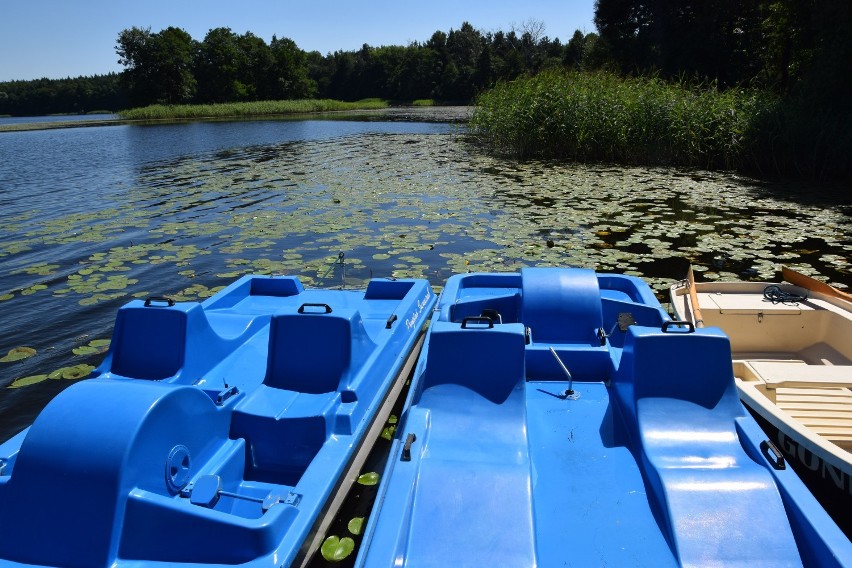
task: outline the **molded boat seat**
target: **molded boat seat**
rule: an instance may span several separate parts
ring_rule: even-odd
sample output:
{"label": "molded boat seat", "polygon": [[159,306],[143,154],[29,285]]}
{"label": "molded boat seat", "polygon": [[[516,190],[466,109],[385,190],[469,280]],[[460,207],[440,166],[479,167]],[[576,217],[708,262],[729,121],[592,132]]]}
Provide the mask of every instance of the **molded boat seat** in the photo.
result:
{"label": "molded boat seat", "polygon": [[364,359],[374,346],[366,335],[359,311],[336,309],[326,314],[325,309],[312,307],[301,313],[278,314],[271,318],[267,371],[264,383],[249,397],[235,408],[231,428],[231,438],[245,438],[247,446],[246,478],[295,485],[333,430],[335,421],[334,412],[341,402],[340,388],[345,390],[352,359]]}
{"label": "molded boat seat", "polygon": [[573,343],[589,345],[600,345],[597,333],[602,326],[602,313],[600,292],[596,275],[593,270],[574,268],[523,268],[521,272],[523,308],[522,320],[532,331],[534,342]]}
{"label": "molded boat seat", "polygon": [[357,310],[336,309],[331,313],[313,313],[309,312],[274,315],[270,323],[269,358],[264,384],[271,387],[313,394],[327,393],[340,390],[351,366],[357,368],[374,346],[366,333],[360,314]]}
{"label": "molded boat seat", "polygon": [[223,337],[212,327],[202,306],[197,303],[182,303],[172,306],[155,302],[149,304],[137,299],[118,310],[109,359],[104,362],[111,373],[131,378],[158,380],[173,378],[184,383],[190,383],[202,376],[225,356],[243,343],[246,337],[254,333],[262,324],[252,325],[253,318],[245,317],[221,319],[217,322],[227,337]]}
{"label": "molded boat seat", "polygon": [[800,562],[798,552],[779,492],[769,472],[747,455],[740,442],[737,423],[744,414],[733,380],[728,339],[717,330],[704,330],[694,333],[663,333],[658,330],[630,328],[620,366],[615,378],[617,389],[629,397],[629,383],[632,377],[638,440],[651,492],[656,498],[668,524],[670,539],[681,563],[685,565],[726,565],[735,559],[740,564],[755,562],[779,565]]}
{"label": "molded boat seat", "polygon": [[563,380],[565,376],[549,350],[552,345],[577,380],[602,380],[608,375],[610,363],[609,351],[606,346],[602,346],[598,332],[603,326],[601,295],[596,274],[593,270],[574,268],[523,268],[521,272],[522,294],[522,322],[531,329],[532,344],[527,348],[527,367],[531,375],[541,379],[552,379]]}
{"label": "molded boat seat", "polygon": [[[529,455],[526,431],[524,391],[524,330],[522,324],[508,324],[488,329],[460,329],[458,324],[435,322],[430,340],[422,392],[413,410],[421,415],[428,413],[428,431],[419,434],[424,439],[411,515],[407,548],[408,566],[444,566],[447,558],[433,553],[436,538],[453,550],[453,566],[509,565],[514,566],[532,566],[536,564],[535,556]],[[493,515],[495,501],[499,501],[501,514],[497,519]],[[415,429],[418,419],[408,421]]]}

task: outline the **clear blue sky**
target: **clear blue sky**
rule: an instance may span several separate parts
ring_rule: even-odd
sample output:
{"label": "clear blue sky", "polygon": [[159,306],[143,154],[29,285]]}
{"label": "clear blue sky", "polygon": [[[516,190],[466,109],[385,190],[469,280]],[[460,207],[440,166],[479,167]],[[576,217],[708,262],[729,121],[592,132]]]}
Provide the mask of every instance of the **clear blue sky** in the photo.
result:
{"label": "clear blue sky", "polygon": [[482,32],[516,29],[531,20],[545,23],[545,35],[567,42],[575,30],[593,31],[593,0],[431,0],[415,2],[410,0],[241,0],[85,0],[3,0],[0,10],[0,81],[73,77],[120,71],[114,47],[119,31],[134,26],[149,27],[155,32],[170,26],[184,28],[194,39],[201,40],[210,28],[227,27],[239,34],[249,31],[269,41],[273,34],[293,39],[301,49],[324,53],[355,50],[365,43],[373,46],[406,45],[413,41],[427,41],[435,31],[457,30],[465,20]]}

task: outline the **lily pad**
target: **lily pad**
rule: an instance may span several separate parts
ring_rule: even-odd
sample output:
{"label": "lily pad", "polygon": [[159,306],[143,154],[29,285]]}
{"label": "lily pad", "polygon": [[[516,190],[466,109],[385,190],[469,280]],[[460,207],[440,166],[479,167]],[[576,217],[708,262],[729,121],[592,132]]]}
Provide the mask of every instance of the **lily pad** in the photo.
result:
{"label": "lily pad", "polygon": [[357,482],[362,485],[368,486],[372,486],[377,484],[379,480],[379,474],[375,472],[370,472],[362,474],[358,477]]}
{"label": "lily pad", "polygon": [[81,356],[89,355],[98,353],[98,348],[88,345],[84,346],[80,346],[72,349],[72,353],[76,355]]}
{"label": "lily pad", "polygon": [[49,373],[48,378],[54,380],[62,379],[71,380],[76,380],[85,378],[96,368],[92,365],[80,364],[74,366],[61,368]]}
{"label": "lily pad", "polygon": [[35,375],[19,378],[12,382],[7,388],[18,388],[27,386],[41,382],[48,378],[48,374],[41,374],[39,375]]}
{"label": "lily pad", "polygon": [[338,562],[348,557],[354,551],[354,541],[348,537],[340,538],[333,535],[327,538],[323,543],[321,547],[321,554],[326,561],[333,562]]}
{"label": "lily pad", "polygon": [[384,428],[381,434],[381,438],[389,441],[392,440],[396,430],[396,426],[391,425]]}
{"label": "lily pad", "polygon": [[37,353],[35,349],[24,346],[12,348],[4,358],[0,358],[0,362],[12,362],[22,360],[33,356]]}
{"label": "lily pad", "polygon": [[355,517],[349,521],[347,527],[351,534],[356,535],[360,535],[362,530],[364,521],[364,517]]}

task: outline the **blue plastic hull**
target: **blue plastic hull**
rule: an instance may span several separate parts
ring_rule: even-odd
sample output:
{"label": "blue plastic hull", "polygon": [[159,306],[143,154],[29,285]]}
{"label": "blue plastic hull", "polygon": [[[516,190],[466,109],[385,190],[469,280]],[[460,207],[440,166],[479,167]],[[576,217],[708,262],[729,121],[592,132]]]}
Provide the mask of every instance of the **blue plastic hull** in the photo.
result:
{"label": "blue plastic hull", "polygon": [[0,550],[0,564],[84,567],[107,566],[239,564],[281,567],[309,555],[307,540],[361,444],[389,390],[406,379],[400,373],[436,300],[427,282],[419,280],[372,280],[365,291],[304,290],[296,278],[245,277],[204,303],[174,304],[167,300],[133,301],[119,311],[109,354],[94,378],[73,386],[52,400],[29,429],[0,446],[0,509],[4,518]]}
{"label": "blue plastic hull", "polygon": [[[579,269],[525,269],[519,274],[473,274],[451,277],[440,299],[438,316],[433,319],[356,565],[373,567],[468,566],[852,566],[852,546],[789,468],[776,470],[771,450],[760,448],[765,436],[739,402],[733,382],[728,339],[717,329],[694,330],[672,324],[647,286],[634,277],[600,275]],[[552,347],[571,373],[570,381],[551,351]]]}

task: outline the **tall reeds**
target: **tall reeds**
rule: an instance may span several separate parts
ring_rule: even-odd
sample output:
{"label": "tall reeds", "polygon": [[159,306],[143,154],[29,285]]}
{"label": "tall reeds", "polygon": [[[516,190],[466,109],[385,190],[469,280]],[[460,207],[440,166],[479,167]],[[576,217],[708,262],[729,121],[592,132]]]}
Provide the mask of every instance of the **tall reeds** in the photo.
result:
{"label": "tall reeds", "polygon": [[732,169],[747,163],[757,119],[773,111],[775,98],[758,91],[746,90],[721,91],[712,86],[665,82],[656,78],[631,78],[600,72],[593,73],[554,71],[499,84],[479,97],[471,125],[473,135],[499,152],[519,157],[542,157],[652,165],[677,165]]}

